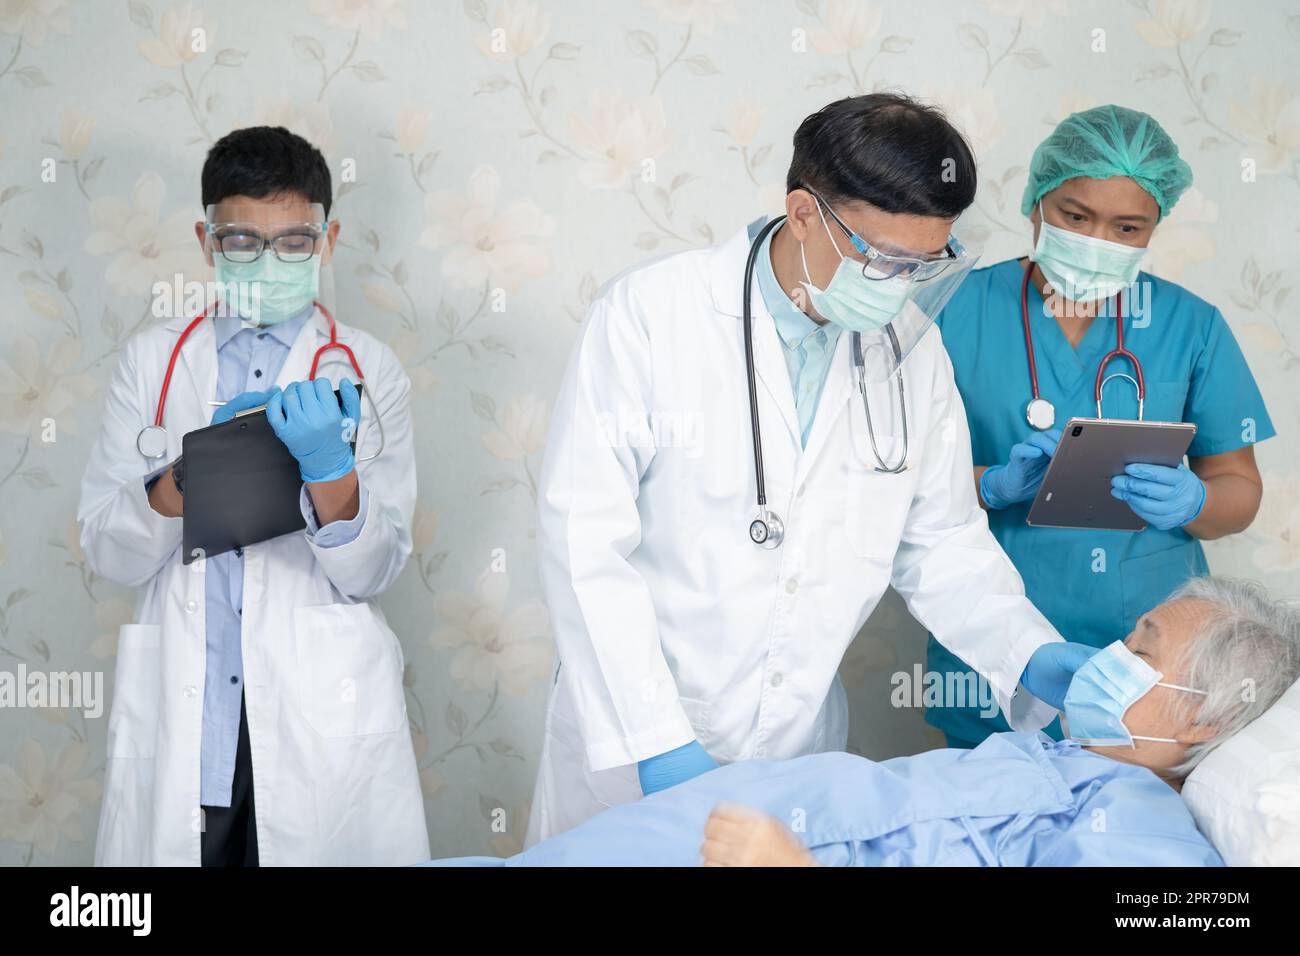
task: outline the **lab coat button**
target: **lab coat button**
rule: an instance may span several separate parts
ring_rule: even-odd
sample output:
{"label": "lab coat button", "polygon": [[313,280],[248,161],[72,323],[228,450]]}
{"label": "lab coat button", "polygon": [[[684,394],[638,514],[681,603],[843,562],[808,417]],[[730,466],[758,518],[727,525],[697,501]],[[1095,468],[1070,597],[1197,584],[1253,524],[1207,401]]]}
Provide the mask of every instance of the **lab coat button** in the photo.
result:
{"label": "lab coat button", "polygon": [[197,688],[193,685],[189,685],[184,688],[184,696],[187,698],[192,699],[196,697],[198,693]]}
{"label": "lab coat button", "polygon": [[798,588],[798,581],[796,577],[792,577],[787,581],[786,588],[787,593],[794,594]]}
{"label": "lab coat button", "polygon": [[780,687],[783,681],[783,675],[779,672],[772,675],[770,679],[770,685],[774,688]]}
{"label": "lab coat button", "polygon": [[197,608],[197,602],[191,599],[186,602],[184,606],[186,613],[192,614],[196,612]]}

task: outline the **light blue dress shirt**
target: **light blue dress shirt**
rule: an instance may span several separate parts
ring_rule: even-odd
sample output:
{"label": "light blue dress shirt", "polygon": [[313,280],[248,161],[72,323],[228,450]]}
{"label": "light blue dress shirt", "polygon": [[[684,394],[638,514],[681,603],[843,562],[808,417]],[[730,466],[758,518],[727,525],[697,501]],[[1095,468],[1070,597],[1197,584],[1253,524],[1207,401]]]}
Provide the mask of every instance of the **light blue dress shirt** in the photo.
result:
{"label": "light blue dress shirt", "polygon": [[835,351],[840,329],[831,322],[821,326],[800,309],[781,287],[775,276],[771,260],[770,247],[775,231],[767,236],[757,258],[756,269],[760,292],[766,307],[774,319],[790,378],[801,431],[801,446],[806,446],[821,395]]}
{"label": "light blue dress shirt", "polygon": [[[201,744],[201,806],[230,807],[244,680],[241,641],[243,581],[243,556],[241,550],[215,555],[205,561],[206,641],[206,665]],[[284,323],[258,328],[246,324],[236,317],[213,318],[218,361],[217,399],[225,402],[244,392],[268,390],[274,385],[294,340],[315,309],[311,308]],[[357,517],[320,527],[305,486],[300,501],[309,534],[318,546],[333,547],[354,540],[361,530],[367,506],[367,491],[362,485]]]}

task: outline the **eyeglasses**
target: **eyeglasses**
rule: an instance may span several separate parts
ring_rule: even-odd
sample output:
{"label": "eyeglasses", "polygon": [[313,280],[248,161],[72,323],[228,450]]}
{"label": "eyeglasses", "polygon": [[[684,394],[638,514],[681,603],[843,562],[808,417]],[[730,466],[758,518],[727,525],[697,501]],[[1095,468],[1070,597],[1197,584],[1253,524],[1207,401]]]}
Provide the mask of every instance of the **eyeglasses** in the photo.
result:
{"label": "eyeglasses", "polygon": [[966,255],[966,250],[955,237],[950,236],[942,253],[932,258],[923,258],[894,255],[882,252],[860,237],[843,222],[824,199],[816,191],[804,186],[815,198],[845,235],[856,250],[865,257],[862,267],[862,274],[867,280],[878,281],[898,277],[914,282],[920,282],[935,278]]}
{"label": "eyeglasses", "polygon": [[313,256],[325,233],[326,223],[287,223],[278,225],[276,234],[268,238],[259,231],[259,227],[249,223],[208,223],[204,227],[214,247],[228,262],[249,263],[257,260],[268,246],[280,261],[290,263],[305,262]]}

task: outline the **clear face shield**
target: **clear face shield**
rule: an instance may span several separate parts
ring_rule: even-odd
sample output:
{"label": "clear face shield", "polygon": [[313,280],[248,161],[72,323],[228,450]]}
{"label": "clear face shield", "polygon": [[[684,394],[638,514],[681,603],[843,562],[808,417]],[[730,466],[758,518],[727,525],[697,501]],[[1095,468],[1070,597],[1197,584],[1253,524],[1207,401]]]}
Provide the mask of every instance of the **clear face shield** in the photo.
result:
{"label": "clear face shield", "polygon": [[[945,257],[923,260],[879,253],[868,247],[868,259],[863,268],[863,276],[870,281],[897,281],[904,277],[910,286],[908,297],[899,313],[885,327],[861,333],[861,374],[866,385],[884,382],[895,376],[911,352],[924,336],[939,314],[978,261],[979,253],[968,248],[954,237],[950,237]],[[854,356],[856,366],[860,357]]]}
{"label": "clear face shield", "polygon": [[205,213],[205,250],[211,255],[222,311],[260,325],[276,324],[298,314],[321,296],[322,262],[326,248],[329,224],[322,205],[290,197],[278,203],[254,203],[237,199],[207,206]]}

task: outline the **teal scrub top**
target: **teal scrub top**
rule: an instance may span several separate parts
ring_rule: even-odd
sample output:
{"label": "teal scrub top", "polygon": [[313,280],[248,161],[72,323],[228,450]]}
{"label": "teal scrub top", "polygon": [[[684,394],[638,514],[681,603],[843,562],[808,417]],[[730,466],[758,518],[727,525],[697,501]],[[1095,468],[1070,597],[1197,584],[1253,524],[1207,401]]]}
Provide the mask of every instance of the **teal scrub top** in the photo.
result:
{"label": "teal scrub top", "polygon": [[[1031,527],[1025,524],[1031,501],[987,513],[991,530],[1024,578],[1027,596],[1067,640],[1101,647],[1128,636],[1138,617],[1156,605],[1190,577],[1209,573],[1201,543],[1182,529],[1132,532]],[[1274,436],[1275,432],[1259,390],[1235,338],[1218,309],[1174,283],[1141,272],[1137,288],[1149,290],[1148,302],[1137,317],[1124,293],[1125,344],[1140,360],[1146,379],[1145,419],[1196,423],[1197,432],[1188,452],[1190,458],[1225,453]],[[937,319],[968,417],[975,466],[1005,463],[1012,445],[1031,433],[1024,411],[1032,395],[1020,307],[1022,262],[1013,259],[972,272]],[[1072,347],[1053,316],[1043,314],[1043,298],[1031,282],[1028,303],[1040,394],[1054,404],[1058,426],[1073,416],[1096,417],[1094,380],[1100,360],[1115,347],[1114,316],[1099,316],[1091,324],[1077,347]],[[927,708],[926,721],[944,731],[951,746],[974,745],[991,733],[1009,729],[1002,715],[983,719],[973,707]],[[1138,412],[1136,390],[1127,380],[1114,379],[1105,386],[1102,417],[1136,419]],[[945,674],[969,668],[930,637],[927,669]],[[1134,374],[1128,361],[1116,357],[1105,372]],[[1048,732],[1061,736],[1056,723]]]}

